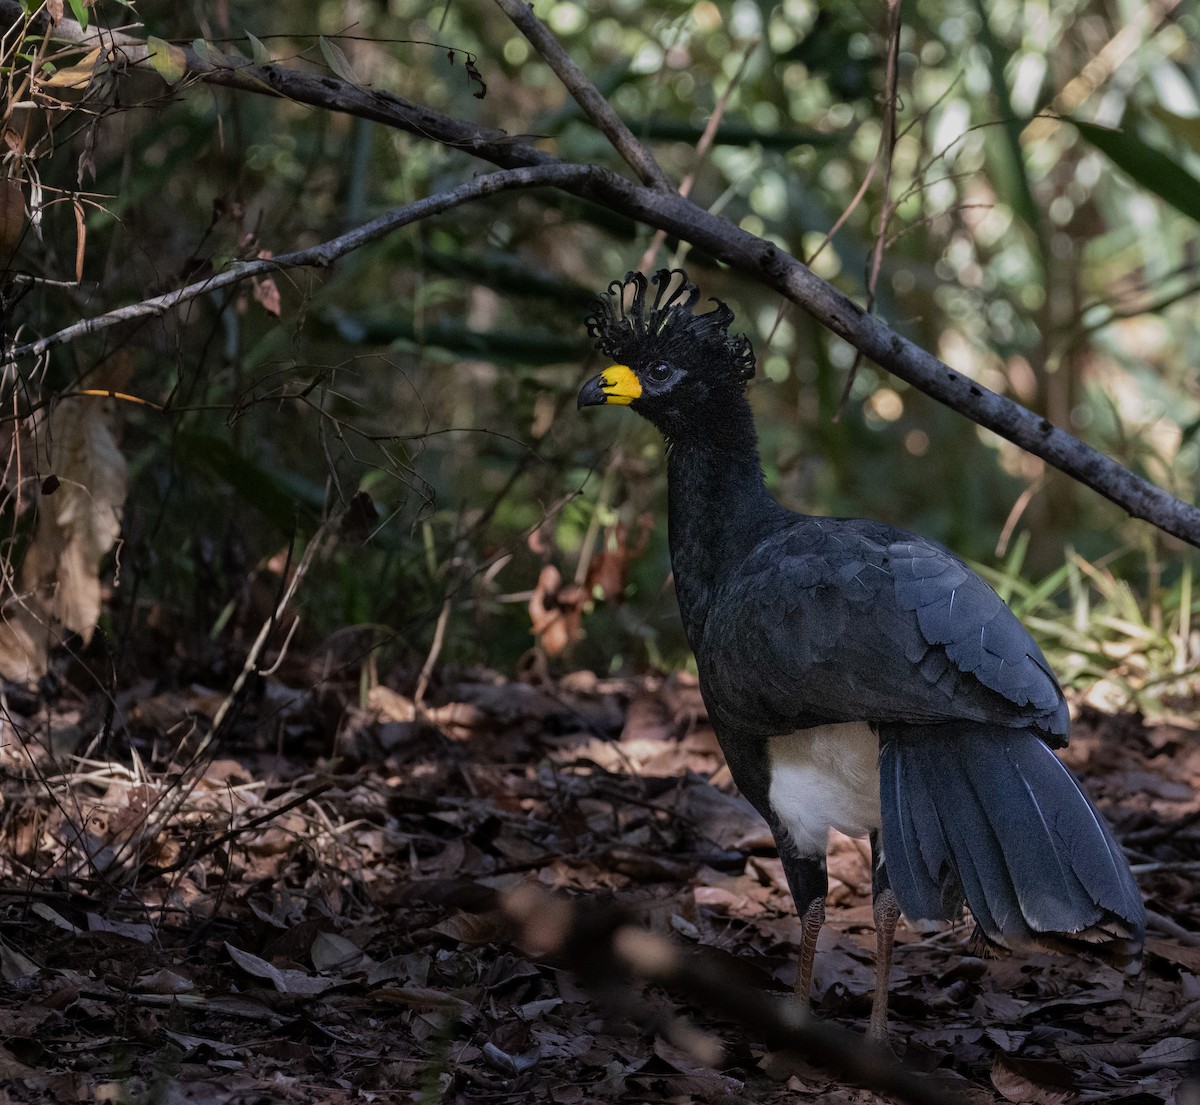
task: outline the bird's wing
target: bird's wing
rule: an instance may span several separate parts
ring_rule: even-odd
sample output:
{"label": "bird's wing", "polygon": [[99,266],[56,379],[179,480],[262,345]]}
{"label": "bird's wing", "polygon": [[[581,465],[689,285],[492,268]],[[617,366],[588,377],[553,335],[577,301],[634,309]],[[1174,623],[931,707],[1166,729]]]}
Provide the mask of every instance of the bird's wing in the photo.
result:
{"label": "bird's wing", "polygon": [[961,719],[1037,727],[1052,744],[1067,733],[1067,714],[1061,691],[1037,645],[998,595],[959,559],[931,541],[877,523],[800,517],[761,543],[712,599],[698,655],[702,676],[731,722],[770,717],[770,726],[844,720],[933,723]]}

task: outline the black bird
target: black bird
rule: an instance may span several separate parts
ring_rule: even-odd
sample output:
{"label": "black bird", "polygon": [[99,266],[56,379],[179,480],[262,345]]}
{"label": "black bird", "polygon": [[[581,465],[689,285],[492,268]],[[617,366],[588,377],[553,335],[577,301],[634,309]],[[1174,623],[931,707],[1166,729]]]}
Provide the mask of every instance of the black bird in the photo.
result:
{"label": "black bird", "polygon": [[871,838],[878,955],[869,1035],[885,1042],[892,940],[900,911],[911,919],[954,919],[966,904],[986,941],[1000,949],[1084,952],[1127,967],[1139,958],[1144,932],[1144,907],[1126,860],[1099,813],[1051,749],[1067,744],[1069,717],[1061,690],[1040,650],[998,595],[960,559],[933,541],[879,522],[802,515],[778,505],[764,486],[751,410],[744,394],[756,366],[749,340],[729,333],[734,314],[724,303],[697,315],[698,290],[680,270],[659,270],[651,304],[645,276],[631,272],[595,301],[586,325],[598,348],[616,363],[583,385],[577,405],[626,404],[660,430],[667,444],[670,554],[681,617],[698,665],[702,695],[735,782],[770,825],[803,925],[795,992],[807,1004],[815,943],[825,915],[828,828]]}

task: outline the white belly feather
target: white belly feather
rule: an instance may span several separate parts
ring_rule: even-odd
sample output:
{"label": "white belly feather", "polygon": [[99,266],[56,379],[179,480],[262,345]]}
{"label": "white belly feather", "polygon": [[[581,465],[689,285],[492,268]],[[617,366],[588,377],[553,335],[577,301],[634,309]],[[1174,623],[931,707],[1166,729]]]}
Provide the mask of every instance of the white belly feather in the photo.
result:
{"label": "white belly feather", "polygon": [[800,854],[825,854],[830,826],[850,836],[865,836],[880,826],[878,737],[865,721],[822,726],[770,738],[771,783],[768,798]]}

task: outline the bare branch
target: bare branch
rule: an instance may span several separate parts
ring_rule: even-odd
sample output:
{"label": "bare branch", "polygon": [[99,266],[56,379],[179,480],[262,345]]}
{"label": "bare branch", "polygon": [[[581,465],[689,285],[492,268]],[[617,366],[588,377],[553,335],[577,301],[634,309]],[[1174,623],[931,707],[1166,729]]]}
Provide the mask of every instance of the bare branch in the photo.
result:
{"label": "bare branch", "polygon": [[537,17],[526,0],[494,0],[537,50],[554,71],[568,91],[623,158],[634,169],[642,183],[674,192],[674,186],[649,151],[632,133],[588,77],[574,62],[555,37]]}
{"label": "bare branch", "polygon": [[889,1052],[855,1033],[815,1018],[794,999],[771,994],[709,961],[690,955],[666,939],[634,924],[619,909],[601,907],[593,900],[576,902],[552,896],[529,882],[500,897],[500,909],[519,929],[521,943],[536,955],[546,955],[570,967],[584,984],[597,990],[613,1004],[622,998],[627,1006],[634,1004],[631,987],[620,984],[631,976],[675,990],[740,1024],[771,1047],[791,1051],[819,1066],[900,1101],[923,1105],[949,1105],[959,1099],[930,1079],[906,1071]]}
{"label": "bare branch", "polygon": [[[780,293],[880,366],[942,403],[1037,456],[1106,497],[1127,512],[1200,549],[1200,511],[1139,476],[1019,404],[958,373],[866,311],[775,244],[750,234],[674,193],[640,186],[604,168],[572,165],[497,130],[479,127],[388,93],[365,89],[330,76],[313,77],[278,65],[256,66],[236,57],[219,66],[184,49],[188,74],[196,79],[259,94],[279,95],[298,102],[374,120],[465,152],[502,167],[557,166],[567,172],[557,187],[697,245],[753,280]],[[3,19],[23,18],[18,2],[0,0]],[[83,33],[66,18],[53,31],[69,37]]]}
{"label": "bare branch", "polygon": [[78,322],[36,341],[13,348],[0,358],[0,367],[27,356],[38,356],[53,347],[134,319],[160,315],[200,296],[260,275],[301,267],[328,267],[337,259],[394,230],[468,202],[505,191],[548,186],[564,187],[592,172],[589,167],[561,163],[500,171],[473,180],[453,189],[388,212],[352,231],[309,248],[273,257],[233,263],[222,272],[179,289]]}

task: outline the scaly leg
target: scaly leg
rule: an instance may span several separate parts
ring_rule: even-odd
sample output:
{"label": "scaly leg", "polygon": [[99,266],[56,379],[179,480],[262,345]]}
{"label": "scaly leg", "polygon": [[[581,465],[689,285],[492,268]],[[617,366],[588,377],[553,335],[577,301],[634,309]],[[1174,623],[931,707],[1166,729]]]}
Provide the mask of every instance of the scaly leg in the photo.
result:
{"label": "scaly leg", "polygon": [[795,994],[806,1007],[811,1004],[811,984],[813,965],[818,938],[825,919],[825,904],[823,898],[817,898],[810,903],[802,916],[802,931],[795,987]]}
{"label": "scaly leg", "polygon": [[885,887],[874,896],[873,913],[877,939],[876,979],[867,1038],[889,1048],[887,1032],[889,985],[895,930],[900,914],[898,902],[890,887]]}

